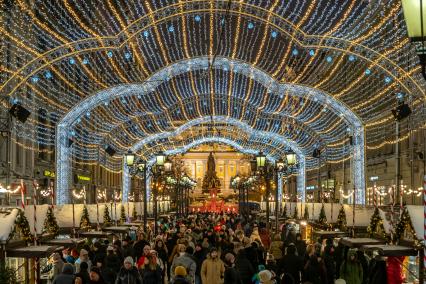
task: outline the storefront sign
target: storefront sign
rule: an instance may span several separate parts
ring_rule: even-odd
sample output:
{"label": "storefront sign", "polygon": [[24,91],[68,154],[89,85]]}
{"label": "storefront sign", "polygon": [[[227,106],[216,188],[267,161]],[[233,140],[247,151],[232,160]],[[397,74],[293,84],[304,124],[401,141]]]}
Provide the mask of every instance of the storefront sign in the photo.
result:
{"label": "storefront sign", "polygon": [[78,180],[81,181],[91,181],[91,178],[87,176],[77,175]]}
{"label": "storefront sign", "polygon": [[370,179],[370,181],[376,181],[380,178],[377,176],[371,176]]}
{"label": "storefront sign", "polygon": [[49,177],[53,178],[55,177],[55,173],[54,171],[44,170],[43,174],[44,174],[45,177]]}

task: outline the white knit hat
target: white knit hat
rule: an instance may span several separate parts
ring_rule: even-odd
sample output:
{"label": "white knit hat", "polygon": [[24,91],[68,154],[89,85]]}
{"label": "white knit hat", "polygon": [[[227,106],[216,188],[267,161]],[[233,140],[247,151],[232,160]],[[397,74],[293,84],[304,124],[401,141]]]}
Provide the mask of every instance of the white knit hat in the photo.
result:
{"label": "white knit hat", "polygon": [[335,279],[335,284],[346,284],[346,281],[343,279],[337,279],[336,281]]}
{"label": "white knit hat", "polygon": [[132,257],[129,256],[124,259],[124,263],[129,263],[133,266],[134,265],[134,261]]}

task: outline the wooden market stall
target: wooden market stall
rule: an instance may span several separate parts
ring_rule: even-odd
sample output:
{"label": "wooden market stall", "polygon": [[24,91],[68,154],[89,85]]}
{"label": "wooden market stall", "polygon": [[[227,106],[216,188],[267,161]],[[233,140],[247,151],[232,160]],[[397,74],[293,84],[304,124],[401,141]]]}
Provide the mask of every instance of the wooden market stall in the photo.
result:
{"label": "wooden market stall", "polygon": [[65,248],[74,248],[85,243],[87,240],[87,238],[64,238],[62,239],[55,239],[45,240],[41,241],[41,244],[47,245],[58,246],[62,246]]}
{"label": "wooden market stall", "polygon": [[370,238],[343,238],[339,241],[345,246],[351,248],[359,248],[366,245],[381,245],[385,244],[385,241],[383,240],[374,239]]}
{"label": "wooden market stall", "polygon": [[335,238],[342,238],[346,236],[347,236],[347,234],[346,232],[338,231],[328,231],[321,230],[317,231],[313,231],[312,234],[312,241],[315,241],[319,239],[322,241],[322,240],[330,238],[334,239]]}
{"label": "wooden market stall", "polygon": [[111,232],[97,231],[89,231],[87,232],[80,232],[78,233],[79,237],[81,237],[91,239],[95,238],[104,239],[108,239],[113,236]]}

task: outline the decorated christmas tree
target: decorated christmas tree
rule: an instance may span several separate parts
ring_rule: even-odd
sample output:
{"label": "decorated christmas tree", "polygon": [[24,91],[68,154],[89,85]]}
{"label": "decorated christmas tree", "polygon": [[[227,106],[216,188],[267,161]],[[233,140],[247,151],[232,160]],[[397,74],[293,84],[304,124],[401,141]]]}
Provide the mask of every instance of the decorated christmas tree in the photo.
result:
{"label": "decorated christmas tree", "polygon": [[325,228],[326,226],[327,228],[327,220],[325,212],[324,204],[322,204],[322,205],[319,216],[318,222],[320,225],[321,226]]}
{"label": "decorated christmas tree", "polygon": [[394,241],[397,242],[399,242],[402,238],[404,236],[404,232],[411,232],[413,235],[414,233],[411,223],[411,219],[409,215],[408,210],[404,207],[402,214],[399,221],[396,226],[395,231],[395,237]]}
{"label": "decorated christmas tree", "polygon": [[84,230],[87,229],[89,229],[91,226],[89,216],[89,214],[86,206],[84,206],[82,214],[80,221],[80,228]]}
{"label": "decorated christmas tree", "polygon": [[345,231],[347,228],[347,223],[345,211],[343,205],[342,205],[339,211],[338,217],[337,220],[337,227],[340,229],[338,230]]}
{"label": "decorated christmas tree", "polygon": [[104,208],[103,221],[103,226],[106,227],[111,226],[112,222],[109,212],[108,205],[106,204]]}
{"label": "decorated christmas tree", "polygon": [[1,261],[0,264],[0,283],[5,284],[15,284],[17,283],[17,279],[15,271],[13,268],[7,266],[5,262],[6,261]]}
{"label": "decorated christmas tree", "polygon": [[55,215],[54,217],[53,207],[51,206],[49,206],[44,223],[43,233],[46,233],[51,234],[56,237],[59,233],[59,227]]}
{"label": "decorated christmas tree", "polygon": [[373,236],[383,234],[382,237],[385,238],[386,238],[385,229],[384,231],[383,221],[379,213],[379,209],[376,207],[372,216],[371,217],[369,226],[367,228],[367,232],[369,233],[370,237],[375,237]]}
{"label": "decorated christmas tree", "polygon": [[120,215],[120,221],[119,219],[120,224],[122,224],[126,222],[126,218],[125,209],[123,204],[121,204]]}
{"label": "decorated christmas tree", "polygon": [[309,220],[309,216],[308,207],[305,203],[304,217],[302,217],[306,220]]}
{"label": "decorated christmas tree", "polygon": [[19,233],[21,238],[21,239],[27,242],[32,242],[34,238],[35,237],[31,234],[30,229],[29,223],[25,215],[23,210],[20,210],[17,217],[15,221],[15,231]]}
{"label": "decorated christmas tree", "polygon": [[288,218],[287,213],[287,208],[286,204],[287,206],[286,202],[283,207],[283,214],[282,215],[284,219],[287,219]]}
{"label": "decorated christmas tree", "polygon": [[132,214],[132,220],[137,220],[137,213],[136,206],[134,203]]}
{"label": "decorated christmas tree", "polygon": [[297,206],[295,206],[294,215],[293,214],[293,219],[298,219],[298,211]]}

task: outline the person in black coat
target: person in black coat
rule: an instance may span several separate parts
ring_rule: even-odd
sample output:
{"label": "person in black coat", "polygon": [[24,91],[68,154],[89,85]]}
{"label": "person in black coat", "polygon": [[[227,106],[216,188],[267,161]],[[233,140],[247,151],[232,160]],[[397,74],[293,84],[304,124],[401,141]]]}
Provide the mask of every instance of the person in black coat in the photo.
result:
{"label": "person in black coat", "polygon": [[321,254],[315,253],[309,259],[304,268],[304,280],[313,284],[321,284],[328,283],[327,279],[327,275],[325,265],[320,255]]}
{"label": "person in black coat", "polygon": [[288,246],[286,255],[279,261],[278,266],[278,275],[281,276],[282,274],[286,274],[291,275],[291,276],[295,282],[296,283],[300,283],[301,277],[301,273],[303,270],[303,260],[300,256],[296,255],[296,248],[294,244]]}
{"label": "person in black coat", "polygon": [[88,264],[85,262],[81,262],[80,265],[80,271],[74,275],[76,276],[74,277],[80,277],[82,280],[82,284],[89,284],[90,282],[90,280],[88,268]]}
{"label": "person in black coat", "polygon": [[113,247],[109,246],[107,250],[107,254],[103,267],[103,271],[105,279],[105,282],[110,283],[114,283],[116,276],[120,269],[121,265],[120,258],[115,253],[114,255]]}
{"label": "person in black coat", "polygon": [[242,284],[242,282],[240,276],[238,272],[235,268],[235,256],[231,253],[227,253],[225,256],[224,260],[225,268],[224,279],[224,283],[229,284]]}
{"label": "person in black coat", "polygon": [[387,282],[387,273],[386,262],[382,257],[378,256],[376,258],[371,261],[371,268],[370,270],[368,284],[386,284]]}
{"label": "person in black coat", "polygon": [[206,259],[207,255],[207,254],[206,250],[202,247],[201,243],[197,243],[195,249],[193,256],[196,263],[196,273],[195,271],[196,284],[201,283],[201,269],[203,261]]}
{"label": "person in black coat", "polygon": [[253,266],[249,260],[245,249],[241,249],[237,254],[235,263],[235,267],[238,272],[239,272],[240,278],[243,284],[251,284],[252,282],[251,280],[256,271]]}
{"label": "person in black coat", "polygon": [[148,256],[144,258],[144,263],[140,268],[140,274],[142,278],[142,283],[145,284],[162,284],[162,276],[161,269],[157,263],[156,263],[155,259],[152,255],[148,255]]}
{"label": "person in black coat", "polygon": [[327,273],[327,279],[329,284],[333,284],[336,276],[336,264],[334,258],[334,253],[335,249],[331,239],[331,242],[327,240],[327,244],[324,249],[324,261]]}
{"label": "person in black coat", "polygon": [[145,283],[143,284],[147,284],[149,283],[142,282],[142,279],[136,267],[134,267],[134,262],[132,258],[130,257],[126,257],[128,258],[125,258],[123,267],[120,270],[118,274],[116,279],[115,284],[140,284]]}

